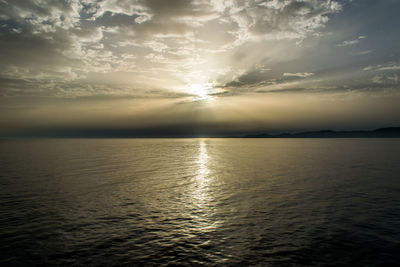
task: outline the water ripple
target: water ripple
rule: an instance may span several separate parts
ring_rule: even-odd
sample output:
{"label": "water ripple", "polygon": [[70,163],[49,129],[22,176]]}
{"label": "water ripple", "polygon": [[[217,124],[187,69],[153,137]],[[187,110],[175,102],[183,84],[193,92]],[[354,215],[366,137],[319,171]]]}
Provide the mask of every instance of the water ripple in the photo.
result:
{"label": "water ripple", "polygon": [[1,142],[0,157],[0,245],[2,265],[148,265],[266,265],[270,266],[303,265],[338,265],[369,266],[394,265],[399,262],[400,194],[399,163],[400,139],[380,140],[258,139],[186,139],[66,140],[12,140]]}

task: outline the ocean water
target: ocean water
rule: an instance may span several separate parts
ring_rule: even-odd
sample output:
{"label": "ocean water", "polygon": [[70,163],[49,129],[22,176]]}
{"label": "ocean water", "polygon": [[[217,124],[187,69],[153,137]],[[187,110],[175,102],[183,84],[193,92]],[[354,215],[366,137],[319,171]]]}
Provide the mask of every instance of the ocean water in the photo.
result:
{"label": "ocean water", "polygon": [[0,140],[0,266],[70,265],[111,266],[129,265],[146,266],[180,265],[195,266],[199,265],[320,266],[387,266],[400,264],[400,139],[40,139],[36,140]]}

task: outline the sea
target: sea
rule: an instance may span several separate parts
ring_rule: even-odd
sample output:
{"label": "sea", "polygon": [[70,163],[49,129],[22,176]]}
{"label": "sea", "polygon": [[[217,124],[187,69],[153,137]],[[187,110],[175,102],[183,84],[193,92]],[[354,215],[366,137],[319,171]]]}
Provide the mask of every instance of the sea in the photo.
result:
{"label": "sea", "polygon": [[400,266],[400,139],[295,139],[185,138],[181,139],[0,139],[0,266],[6,266]]}

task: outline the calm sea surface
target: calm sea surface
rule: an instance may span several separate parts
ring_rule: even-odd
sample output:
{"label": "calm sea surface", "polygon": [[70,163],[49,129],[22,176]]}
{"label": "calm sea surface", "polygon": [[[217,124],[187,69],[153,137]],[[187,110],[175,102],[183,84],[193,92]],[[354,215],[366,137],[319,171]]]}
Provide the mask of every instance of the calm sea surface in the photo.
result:
{"label": "calm sea surface", "polygon": [[170,264],[197,265],[257,265],[264,266],[313,265],[384,266],[400,264],[400,139],[49,139],[36,140],[0,140],[0,265],[28,266],[33,265],[166,265]]}

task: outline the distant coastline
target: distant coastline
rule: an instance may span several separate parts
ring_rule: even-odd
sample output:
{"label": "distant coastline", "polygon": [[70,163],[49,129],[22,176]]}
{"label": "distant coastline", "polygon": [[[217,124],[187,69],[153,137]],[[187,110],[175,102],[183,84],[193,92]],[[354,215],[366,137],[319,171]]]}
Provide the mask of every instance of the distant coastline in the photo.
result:
{"label": "distant coastline", "polygon": [[400,138],[400,127],[387,127],[385,128],[380,128],[370,131],[363,131],[359,130],[353,131],[341,131],[325,130],[313,131],[294,133],[290,133],[270,134],[266,133],[256,134],[249,134],[242,137],[247,138]]}
{"label": "distant coastline", "polygon": [[343,131],[325,130],[309,131],[293,133],[281,133],[273,134],[265,133],[237,134],[219,134],[195,132],[189,133],[166,133],[161,130],[159,132],[153,131],[149,132],[143,131],[138,132],[133,130],[95,130],[67,130],[35,132],[20,134],[16,134],[5,136],[0,136],[1,139],[28,138],[53,138],[57,139],[70,138],[74,139],[77,138],[101,139],[116,138],[178,138],[400,138],[400,127],[388,127],[372,130],[363,130]]}

